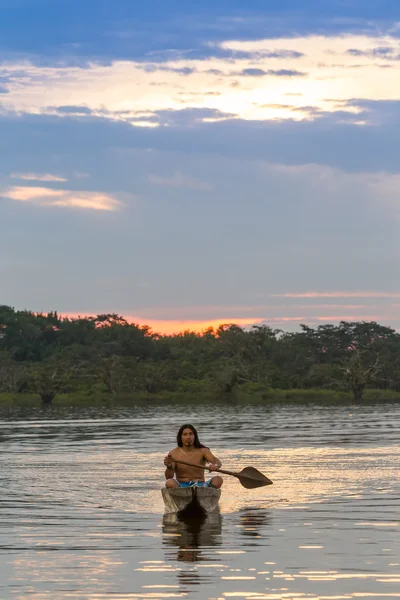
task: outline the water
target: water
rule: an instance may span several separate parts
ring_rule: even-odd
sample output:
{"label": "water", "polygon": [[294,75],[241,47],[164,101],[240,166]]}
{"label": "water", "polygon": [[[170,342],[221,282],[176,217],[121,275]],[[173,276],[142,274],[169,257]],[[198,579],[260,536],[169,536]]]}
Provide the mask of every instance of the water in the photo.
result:
{"label": "water", "polygon": [[[386,404],[361,407],[276,406],[272,407],[177,407],[61,408],[0,411],[0,598],[47,600],[70,599],[148,599],[167,598],[272,600],[317,598],[328,600],[359,598],[400,598],[400,406]],[[173,446],[178,425],[188,421],[198,426],[200,437],[222,460],[226,469],[238,470],[251,464],[274,480],[273,486],[246,491],[234,477],[225,477],[219,511],[202,522],[181,522],[172,515],[164,516],[161,495],[164,456]]]}

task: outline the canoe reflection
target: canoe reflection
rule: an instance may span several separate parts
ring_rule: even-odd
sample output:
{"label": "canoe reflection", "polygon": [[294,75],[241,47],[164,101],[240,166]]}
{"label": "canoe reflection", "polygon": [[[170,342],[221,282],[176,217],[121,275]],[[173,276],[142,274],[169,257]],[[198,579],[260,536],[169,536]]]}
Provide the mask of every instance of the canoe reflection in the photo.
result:
{"label": "canoe reflection", "polygon": [[222,519],[220,512],[216,510],[201,519],[190,519],[179,517],[176,513],[170,514],[165,514],[163,518],[163,543],[165,546],[178,548],[177,553],[172,556],[167,556],[168,559],[177,560],[185,562],[196,562],[209,559],[207,549],[221,545]]}

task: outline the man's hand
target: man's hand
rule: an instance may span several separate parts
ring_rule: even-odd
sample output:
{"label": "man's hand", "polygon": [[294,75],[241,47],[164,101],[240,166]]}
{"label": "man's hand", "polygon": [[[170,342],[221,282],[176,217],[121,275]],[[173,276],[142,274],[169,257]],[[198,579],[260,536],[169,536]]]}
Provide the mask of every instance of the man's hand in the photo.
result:
{"label": "man's hand", "polygon": [[214,464],[209,464],[207,467],[210,472],[213,471],[218,471],[220,467],[218,466],[220,465]]}
{"label": "man's hand", "polygon": [[164,459],[164,466],[165,464],[166,468],[171,469],[172,467],[173,460],[171,455],[169,453]]}

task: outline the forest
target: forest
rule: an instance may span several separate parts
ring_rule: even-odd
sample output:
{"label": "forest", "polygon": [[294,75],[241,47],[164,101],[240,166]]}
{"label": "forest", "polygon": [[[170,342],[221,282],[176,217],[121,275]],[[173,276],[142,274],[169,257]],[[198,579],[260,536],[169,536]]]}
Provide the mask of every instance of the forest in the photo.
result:
{"label": "forest", "polygon": [[234,324],[227,324],[199,333],[189,332],[173,335],[159,335],[148,327],[131,324],[115,313],[82,318],[65,318],[54,312],[46,314],[15,310],[7,306],[0,306],[0,394],[38,394],[44,404],[50,404],[59,393],[91,398],[111,396],[138,399],[191,397],[195,400],[253,397],[262,400],[272,398],[277,391],[319,390],[320,395],[327,391],[350,394],[354,402],[361,402],[368,390],[378,390],[380,399],[400,392],[400,335],[392,328],[373,322],[341,322],[337,325],[323,324],[313,328],[303,324],[297,332],[287,332],[264,325],[244,329]]}

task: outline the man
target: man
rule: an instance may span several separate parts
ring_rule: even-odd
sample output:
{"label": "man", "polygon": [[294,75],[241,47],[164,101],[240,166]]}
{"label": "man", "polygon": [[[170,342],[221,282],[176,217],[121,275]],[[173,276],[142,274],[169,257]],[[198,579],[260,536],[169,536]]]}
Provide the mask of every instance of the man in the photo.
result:
{"label": "man", "polygon": [[166,483],[166,488],[191,487],[195,485],[206,487],[220,488],[224,480],[218,474],[205,482],[204,469],[193,467],[178,463],[179,460],[190,463],[202,465],[207,465],[207,470],[212,471],[217,471],[222,465],[221,461],[213,455],[209,448],[200,443],[195,427],[189,424],[185,424],[180,427],[177,436],[177,447],[170,452],[164,459]]}

